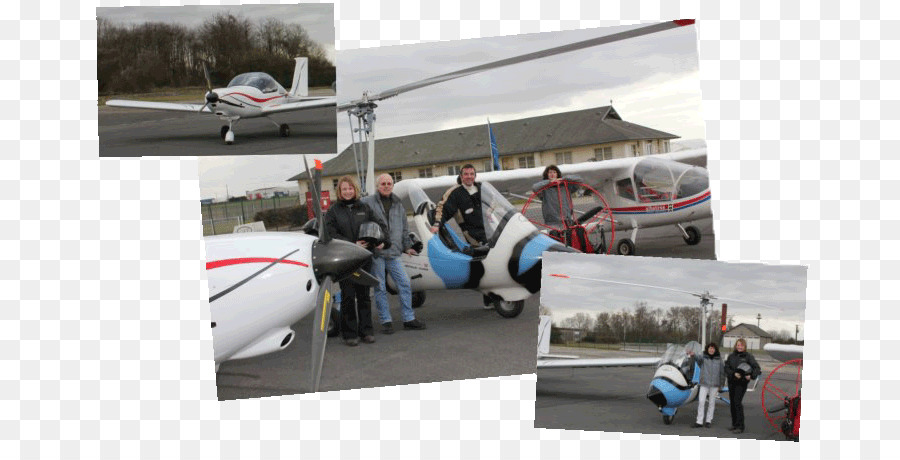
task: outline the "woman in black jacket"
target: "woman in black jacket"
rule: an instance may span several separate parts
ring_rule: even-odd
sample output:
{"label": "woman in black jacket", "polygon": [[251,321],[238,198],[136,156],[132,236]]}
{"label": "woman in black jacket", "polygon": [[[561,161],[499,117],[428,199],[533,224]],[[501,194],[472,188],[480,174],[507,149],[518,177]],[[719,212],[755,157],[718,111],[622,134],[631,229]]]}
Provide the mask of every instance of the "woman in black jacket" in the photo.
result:
{"label": "woman in black jacket", "polygon": [[725,369],[729,384],[729,392],[732,420],[732,426],[730,430],[735,433],[742,433],[745,428],[742,401],[750,381],[760,376],[761,370],[753,355],[746,351],[746,341],[742,337],[735,342],[734,351],[726,358]]}
{"label": "woman in black jacket", "polygon": [[[326,232],[333,238],[352,242],[369,249],[368,244],[358,236],[360,225],[367,222],[376,222],[381,228],[383,233],[387,234],[386,224],[374,214],[371,209],[360,201],[358,187],[350,176],[344,176],[339,179],[337,187],[339,199],[329,209],[324,217]],[[341,294],[341,312],[340,331],[345,344],[349,346],[356,346],[360,339],[365,343],[375,343],[369,287],[357,284],[348,279],[340,282]],[[384,242],[377,247],[384,248]],[[369,265],[362,268],[369,269]]]}

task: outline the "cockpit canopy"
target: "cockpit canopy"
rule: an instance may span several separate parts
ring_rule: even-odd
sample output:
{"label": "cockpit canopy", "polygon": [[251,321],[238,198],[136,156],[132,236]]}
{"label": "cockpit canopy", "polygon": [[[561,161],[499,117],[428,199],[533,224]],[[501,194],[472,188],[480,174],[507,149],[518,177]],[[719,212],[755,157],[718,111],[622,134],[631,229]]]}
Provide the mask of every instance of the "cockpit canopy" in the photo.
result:
{"label": "cockpit canopy", "polygon": [[616,182],[616,192],[620,197],[639,202],[652,202],[669,201],[699,194],[709,188],[709,177],[706,169],[682,163],[662,160],[658,158],[649,157],[641,160],[635,165],[632,177],[622,179]]}
{"label": "cockpit canopy", "polygon": [[667,365],[671,365],[680,368],[692,361],[691,353],[698,356],[702,354],[702,347],[697,341],[691,341],[684,345],[671,344],[661,358],[659,362],[658,366]]}
{"label": "cockpit canopy", "polygon": [[228,87],[239,86],[249,86],[254,87],[265,93],[270,93],[274,92],[285,93],[284,89],[274,78],[267,74],[262,72],[251,72],[237,75],[229,82]]}

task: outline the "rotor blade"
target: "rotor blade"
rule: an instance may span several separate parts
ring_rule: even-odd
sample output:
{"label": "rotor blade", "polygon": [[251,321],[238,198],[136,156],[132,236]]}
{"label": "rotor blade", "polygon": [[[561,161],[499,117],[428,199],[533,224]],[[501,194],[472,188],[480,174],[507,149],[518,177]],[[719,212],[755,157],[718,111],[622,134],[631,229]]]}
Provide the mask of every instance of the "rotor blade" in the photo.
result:
{"label": "rotor blade", "polygon": [[660,289],[683,293],[693,295],[698,295],[693,292],[658,286],[635,283],[615,281],[599,279],[580,277],[561,274],[550,274],[550,276],[561,278],[582,280],[586,281],[599,282],[623,285],[640,287],[644,287],[652,289]]}
{"label": "rotor blade", "polygon": [[361,268],[354,272],[350,275],[349,279],[355,283],[364,286],[374,286],[378,284],[379,280],[374,276]]}
{"label": "rotor blade", "polygon": [[313,325],[313,329],[311,349],[311,387],[313,392],[318,391],[325,350],[328,328],[328,322],[331,314],[331,310],[333,302],[333,292],[334,284],[331,276],[326,276],[323,280],[317,295]]}
{"label": "rotor blade", "polygon": [[468,68],[418,81],[384,91],[361,100],[357,100],[339,105],[337,110],[342,111],[353,107],[360,103],[370,101],[376,101],[392,97],[402,93],[454,79],[497,68],[573,51],[641,36],[663,31],[687,25],[693,24],[695,20],[677,20],[654,24],[604,36],[526,54]]}
{"label": "rotor blade", "polygon": [[718,297],[711,297],[720,300],[725,300],[733,302],[743,303],[750,304],[754,305],[773,310],[777,310],[779,311],[784,310],[775,307],[754,302],[745,300],[716,296]]}

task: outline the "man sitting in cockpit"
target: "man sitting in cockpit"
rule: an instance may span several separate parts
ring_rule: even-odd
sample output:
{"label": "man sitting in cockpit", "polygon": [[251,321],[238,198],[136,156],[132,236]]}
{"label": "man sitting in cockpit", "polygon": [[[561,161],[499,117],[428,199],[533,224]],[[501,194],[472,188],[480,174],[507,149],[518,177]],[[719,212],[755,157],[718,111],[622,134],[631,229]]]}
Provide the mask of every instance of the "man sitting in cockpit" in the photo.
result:
{"label": "man sitting in cockpit", "polygon": [[481,184],[475,183],[476,173],[474,166],[466,163],[461,169],[460,175],[457,179],[458,185],[452,187],[445,192],[441,201],[436,208],[434,222],[431,228],[431,233],[437,233],[440,229],[451,217],[455,218],[462,231],[466,241],[475,246],[485,246],[487,241],[481,206]]}

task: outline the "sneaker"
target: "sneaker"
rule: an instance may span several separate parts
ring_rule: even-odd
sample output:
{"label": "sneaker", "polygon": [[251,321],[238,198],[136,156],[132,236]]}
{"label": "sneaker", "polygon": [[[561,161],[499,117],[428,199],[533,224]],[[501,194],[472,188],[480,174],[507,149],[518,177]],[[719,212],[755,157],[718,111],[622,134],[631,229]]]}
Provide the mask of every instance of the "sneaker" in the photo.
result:
{"label": "sneaker", "polygon": [[394,332],[393,326],[391,322],[387,322],[382,324],[382,333],[388,335],[393,334]]}
{"label": "sneaker", "polygon": [[355,338],[347,338],[343,339],[345,345],[350,346],[357,346],[359,342],[359,339]]}
{"label": "sneaker", "polygon": [[695,422],[692,427],[695,428],[699,428],[703,426],[702,424],[698,423]]}
{"label": "sneaker", "polygon": [[704,428],[711,428],[711,422],[706,422],[704,426],[706,427]]}
{"label": "sneaker", "polygon": [[375,337],[372,335],[367,335],[361,338],[362,342],[369,344],[374,343],[375,343]]}
{"label": "sneaker", "polygon": [[426,324],[414,318],[413,320],[405,322],[403,324],[404,329],[417,330],[422,330],[426,329]]}

